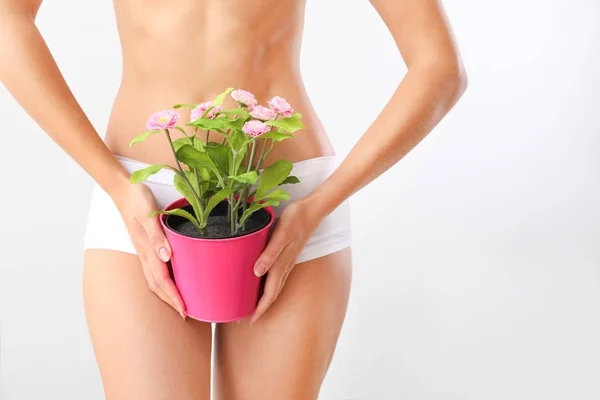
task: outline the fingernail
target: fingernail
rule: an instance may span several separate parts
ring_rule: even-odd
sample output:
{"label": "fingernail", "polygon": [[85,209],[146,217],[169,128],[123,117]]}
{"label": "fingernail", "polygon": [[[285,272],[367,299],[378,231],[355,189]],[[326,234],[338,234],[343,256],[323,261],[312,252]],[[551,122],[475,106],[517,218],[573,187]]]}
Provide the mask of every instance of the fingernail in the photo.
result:
{"label": "fingernail", "polygon": [[185,322],[186,319],[186,316],[184,312],[182,311],[179,312],[179,313],[182,318]]}
{"label": "fingernail", "polygon": [[159,251],[159,257],[160,257],[162,261],[166,262],[169,261],[169,254],[166,248],[162,247]]}
{"label": "fingernail", "polygon": [[257,277],[261,277],[264,274],[265,266],[263,263],[257,263],[254,268],[254,272]]}

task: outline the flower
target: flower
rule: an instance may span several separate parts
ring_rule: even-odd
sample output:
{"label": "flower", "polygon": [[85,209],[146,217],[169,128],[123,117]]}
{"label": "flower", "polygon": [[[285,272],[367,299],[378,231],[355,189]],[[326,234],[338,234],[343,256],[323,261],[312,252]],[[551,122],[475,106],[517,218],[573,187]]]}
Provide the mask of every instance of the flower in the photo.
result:
{"label": "flower", "polygon": [[170,129],[175,127],[177,123],[180,116],[178,112],[170,110],[164,110],[153,113],[147,123],[147,127],[149,130],[153,130]]}
{"label": "flower", "polygon": [[253,94],[247,91],[240,89],[238,89],[231,92],[232,98],[237,101],[240,105],[244,107],[248,107],[249,109],[253,109],[258,102]]}
{"label": "flower", "polygon": [[283,98],[278,96],[274,96],[268,103],[272,110],[283,117],[287,118],[292,116],[294,110],[288,102]]}
{"label": "flower", "polygon": [[[194,121],[200,119],[205,112],[211,107],[213,103],[212,101],[208,101],[197,106],[191,111],[190,121]],[[205,118],[214,118],[216,113],[221,110],[221,106],[216,106],[210,111],[209,111]]]}
{"label": "flower", "polygon": [[247,121],[242,128],[243,132],[252,137],[257,137],[270,131],[271,127],[261,121],[255,120]]}
{"label": "flower", "polygon": [[259,120],[265,121],[270,120],[272,120],[276,118],[276,112],[273,110],[269,108],[259,105],[254,107],[254,108],[250,113],[251,116]]}

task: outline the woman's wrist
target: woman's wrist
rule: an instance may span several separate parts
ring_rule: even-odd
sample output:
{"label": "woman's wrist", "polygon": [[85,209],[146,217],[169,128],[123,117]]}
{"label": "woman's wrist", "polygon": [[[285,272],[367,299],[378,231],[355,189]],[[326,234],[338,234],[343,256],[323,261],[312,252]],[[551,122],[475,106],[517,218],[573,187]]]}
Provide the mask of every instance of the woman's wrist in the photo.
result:
{"label": "woman's wrist", "polygon": [[322,185],[302,200],[307,204],[307,212],[313,217],[319,220],[323,219],[337,208],[344,200],[344,198],[338,198],[335,192],[329,191],[327,186]]}
{"label": "woman's wrist", "polygon": [[123,197],[130,185],[130,176],[126,169],[119,165],[120,168],[115,169],[112,176],[108,177],[105,182],[99,182],[99,184],[103,189],[112,199],[117,205]]}

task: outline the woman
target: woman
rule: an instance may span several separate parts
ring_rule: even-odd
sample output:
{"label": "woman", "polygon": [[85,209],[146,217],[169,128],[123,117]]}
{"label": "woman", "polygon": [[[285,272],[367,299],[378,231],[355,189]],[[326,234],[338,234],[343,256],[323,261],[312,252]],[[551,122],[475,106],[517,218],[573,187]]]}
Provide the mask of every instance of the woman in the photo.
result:
{"label": "woman", "polygon": [[170,163],[172,155],[158,134],[141,146],[128,147],[131,138],[143,131],[148,114],[180,102],[199,103],[212,98],[228,86],[250,90],[263,104],[274,95],[284,96],[304,117],[305,129],[293,139],[277,145],[263,166],[283,157],[295,163],[294,170],[310,175],[313,183],[299,187],[290,202],[277,211],[281,213],[269,244],[254,268],[257,275],[266,277],[265,290],[254,315],[241,323],[217,324],[215,332],[215,395],[221,400],[316,399],[331,360],[346,311],[351,278],[350,238],[346,199],[395,164],[431,130],[458,100],[467,85],[460,57],[443,10],[438,0],[370,0],[391,32],[409,70],[386,107],[337,169],[332,161],[335,153],[306,95],[299,70],[299,56],[305,4],[304,0],[247,2],[240,0],[184,0],[179,2],[128,0],[114,0],[123,53],[123,77],[103,142],[68,89],[34,22],[41,0],[0,0],[0,52],[5,55],[0,62],[0,79],[41,128],[96,181],[86,236],[84,295],[87,320],[107,399],[208,399],[210,395],[212,336],[211,325],[185,317],[184,305],[168,272],[170,249],[157,220],[146,216],[177,196],[172,187],[158,183],[130,185],[129,173],[149,163]]}

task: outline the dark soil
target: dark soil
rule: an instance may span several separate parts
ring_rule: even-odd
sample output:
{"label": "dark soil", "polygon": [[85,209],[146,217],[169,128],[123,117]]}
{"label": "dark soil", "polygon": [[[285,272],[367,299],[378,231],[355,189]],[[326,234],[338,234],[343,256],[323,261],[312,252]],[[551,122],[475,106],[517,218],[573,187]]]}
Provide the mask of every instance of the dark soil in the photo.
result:
{"label": "dark soil", "polygon": [[[235,235],[231,235],[231,230],[229,222],[227,220],[227,213],[228,203],[223,201],[213,209],[208,219],[208,223],[207,227],[208,235],[204,236],[190,221],[182,217],[171,215],[166,217],[166,225],[174,231],[186,236],[190,237],[208,239],[222,239],[243,236],[259,230],[268,224],[271,217],[269,213],[263,209],[256,211],[247,219],[245,230],[239,229]],[[194,215],[193,209],[189,205],[183,209]],[[240,216],[242,210],[240,209]]]}

